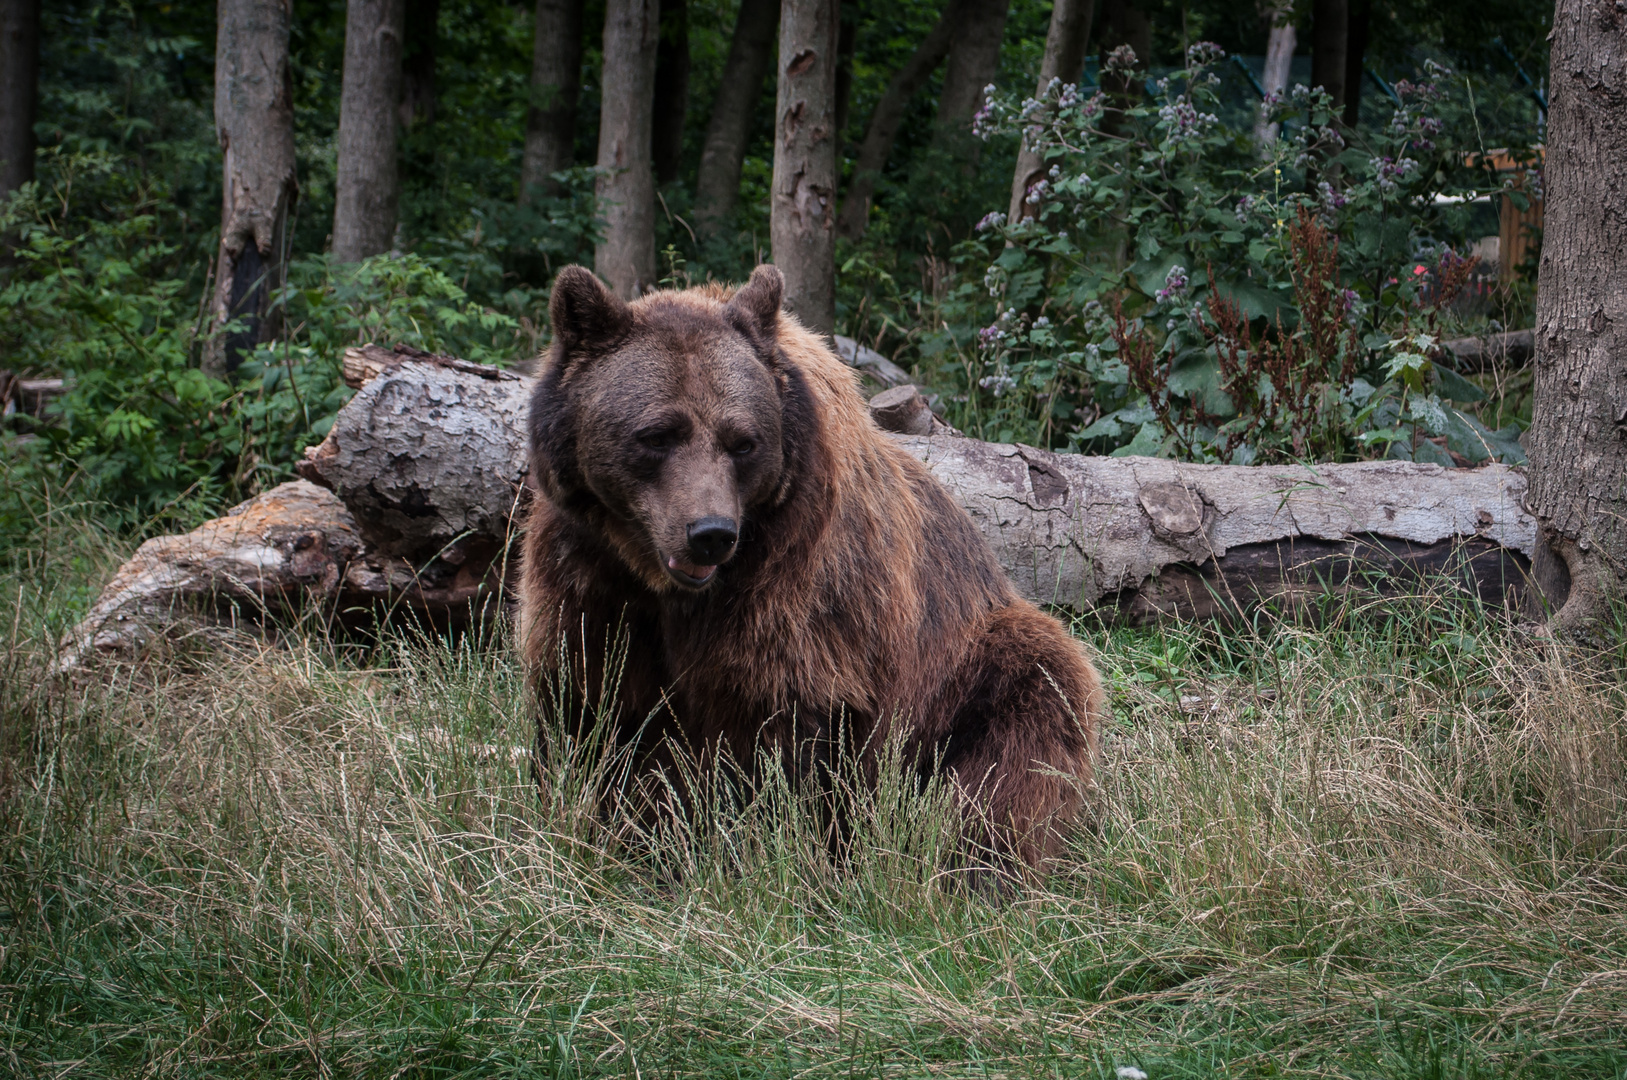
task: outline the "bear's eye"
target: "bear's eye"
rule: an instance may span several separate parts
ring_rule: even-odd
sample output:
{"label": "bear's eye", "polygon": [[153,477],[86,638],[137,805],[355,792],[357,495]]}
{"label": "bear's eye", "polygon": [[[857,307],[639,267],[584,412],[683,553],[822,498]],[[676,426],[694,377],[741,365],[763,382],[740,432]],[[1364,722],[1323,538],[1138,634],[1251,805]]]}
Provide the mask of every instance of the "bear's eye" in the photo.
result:
{"label": "bear's eye", "polygon": [[638,433],[636,437],[642,446],[649,450],[656,452],[665,452],[671,449],[676,445],[677,439],[676,433],[669,429],[655,429]]}
{"label": "bear's eye", "polygon": [[742,439],[729,447],[729,453],[737,457],[744,457],[750,455],[756,448],[755,442],[749,439]]}

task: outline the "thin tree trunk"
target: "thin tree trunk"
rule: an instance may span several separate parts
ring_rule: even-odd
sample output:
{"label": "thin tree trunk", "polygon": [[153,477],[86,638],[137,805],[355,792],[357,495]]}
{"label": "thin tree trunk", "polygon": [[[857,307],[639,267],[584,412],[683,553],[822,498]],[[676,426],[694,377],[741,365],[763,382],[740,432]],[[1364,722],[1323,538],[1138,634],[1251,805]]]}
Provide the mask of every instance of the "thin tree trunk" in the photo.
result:
{"label": "thin tree trunk", "polygon": [[998,73],[1005,26],[1011,0],[966,0],[950,48],[937,112],[934,141],[939,148],[947,151],[962,163],[963,168],[974,168],[982,144],[971,132],[972,119],[984,100],[985,89],[993,83]]}
{"label": "thin tree trunk", "polygon": [[1546,208],[1539,272],[1533,424],[1528,434],[1532,506],[1547,544],[1538,548],[1536,578],[1558,608],[1556,623],[1576,631],[1609,618],[1612,605],[1627,596],[1627,383],[1627,205],[1620,163],[1627,159],[1627,40],[1622,33],[1622,17],[1610,0],[1558,0],[1553,25],[1545,181]]}
{"label": "thin tree trunk", "polygon": [[[1297,43],[1297,33],[1294,25],[1292,4],[1284,0],[1278,0],[1267,10],[1270,26],[1261,87],[1268,98],[1279,97],[1288,89],[1293,56]],[[1263,105],[1254,133],[1256,142],[1264,149],[1274,143],[1278,137],[1279,125],[1266,119]]]}
{"label": "thin tree trunk", "polygon": [[1369,38],[1372,0],[1348,0],[1346,63],[1343,91],[1345,96],[1343,122],[1348,127],[1354,127],[1359,121],[1360,107],[1364,73],[1365,53]]}
{"label": "thin tree trunk", "polygon": [[779,14],[779,0],[741,0],[728,57],[713,105],[698,170],[695,206],[696,227],[702,237],[714,236],[733,211],[738,195],[742,166],[763,84],[769,68]]}
{"label": "thin tree trunk", "polygon": [[406,0],[405,10],[400,119],[401,127],[409,129],[419,124],[433,122],[436,105],[436,48],[440,0]]}
{"label": "thin tree trunk", "polygon": [[580,88],[583,0],[537,0],[529,106],[521,175],[521,203],[528,202],[535,189],[549,190],[551,175],[569,168],[574,162],[576,114]]}
{"label": "thin tree trunk", "polygon": [[1345,102],[1345,84],[1347,61],[1349,18],[1348,0],[1313,0],[1312,33],[1312,85],[1322,87],[1331,97],[1335,111],[1342,110]]}
{"label": "thin tree trunk", "polygon": [[657,0],[607,0],[603,42],[602,101],[597,164],[601,172],[595,189],[605,232],[595,251],[596,270],[625,301],[655,286],[658,280],[654,238],[654,177],[651,163],[653,94],[660,21]]}
{"label": "thin tree trunk", "polygon": [[37,106],[40,0],[0,0],[0,198],[33,180],[35,175],[35,137],[33,128]]}
{"label": "thin tree trunk", "polygon": [[770,227],[773,262],[784,273],[786,306],[810,329],[829,336],[835,329],[834,262],[837,132],[835,128],[835,73],[839,32],[839,0],[784,0],[780,30],[775,150]]}
{"label": "thin tree trunk", "polygon": [[[1042,96],[1054,78],[1065,84],[1076,84],[1082,72],[1092,21],[1094,0],[1055,0],[1035,93],[1036,98]],[[1015,224],[1031,210],[1026,201],[1027,189],[1045,174],[1044,162],[1039,152],[1029,146],[1026,138],[1019,150],[1013,181],[1008,219]]]}
{"label": "thin tree trunk", "polygon": [[925,84],[949,52],[962,0],[948,0],[943,14],[904,65],[893,76],[873,112],[855,162],[852,177],[842,203],[837,229],[847,239],[858,239],[865,231],[877,181],[888,160],[904,115],[910,101]]}
{"label": "thin tree trunk", "polygon": [[338,152],[332,256],[336,263],[353,263],[389,250],[395,234],[398,204],[397,115],[400,98],[404,0],[349,0],[338,134]]}
{"label": "thin tree trunk", "polygon": [[657,52],[652,127],[652,154],[656,179],[661,185],[678,180],[681,166],[684,124],[687,112],[690,65],[689,32],[687,0],[660,0],[660,40]]}
{"label": "thin tree trunk", "polygon": [[215,68],[215,115],[217,134],[224,152],[221,240],[212,311],[216,330],[235,320],[239,328],[231,333],[214,333],[205,347],[204,368],[219,377],[236,368],[244,352],[276,336],[278,319],[270,307],[271,292],[284,281],[284,242],[288,215],[297,195],[291,81],[288,52],[292,0],[219,0]]}

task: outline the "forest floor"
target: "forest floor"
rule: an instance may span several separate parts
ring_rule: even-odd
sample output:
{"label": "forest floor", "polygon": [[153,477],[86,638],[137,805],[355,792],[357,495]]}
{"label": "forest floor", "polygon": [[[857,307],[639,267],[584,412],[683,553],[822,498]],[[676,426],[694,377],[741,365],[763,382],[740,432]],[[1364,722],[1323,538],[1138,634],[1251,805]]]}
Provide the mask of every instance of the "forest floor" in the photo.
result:
{"label": "forest floor", "polygon": [[1113,691],[1096,829],[1082,833],[1046,881],[981,892],[937,871],[947,815],[942,792],[885,791],[854,799],[849,861],[838,867],[796,794],[781,790],[622,849],[607,837],[631,826],[587,809],[583,755],[547,764],[553,798],[539,801],[528,756],[532,727],[516,666],[504,642],[391,636],[369,647],[333,645],[317,626],[270,644],[200,639],[66,681],[46,676],[55,641],[129,546],[70,516],[0,580],[0,1070],[23,1076],[624,1077],[1136,1076],[1552,1077],[1627,1077],[1627,651],[1620,636],[1585,653],[1507,626],[1447,596],[1332,612],[1320,627],[1110,629],[1080,624]]}

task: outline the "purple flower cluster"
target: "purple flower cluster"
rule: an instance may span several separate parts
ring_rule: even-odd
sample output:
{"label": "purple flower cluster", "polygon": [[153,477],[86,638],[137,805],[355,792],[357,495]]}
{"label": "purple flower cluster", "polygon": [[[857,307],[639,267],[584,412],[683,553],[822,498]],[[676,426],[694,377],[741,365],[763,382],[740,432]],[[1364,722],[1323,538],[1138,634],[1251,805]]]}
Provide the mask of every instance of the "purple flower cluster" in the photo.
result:
{"label": "purple flower cluster", "polygon": [[1404,157],[1397,159],[1388,156],[1371,158],[1370,163],[1377,175],[1377,182],[1381,190],[1388,194],[1395,191],[1399,183],[1418,167],[1418,161]]}
{"label": "purple flower cluster", "polygon": [[1159,111],[1160,119],[1168,129],[1168,141],[1175,144],[1200,138],[1210,126],[1218,123],[1218,118],[1213,114],[1200,113],[1186,97],[1182,96],[1169,104],[1162,106]]}
{"label": "purple flower cluster", "polygon": [[1202,68],[1220,62],[1226,58],[1226,52],[1215,43],[1207,41],[1200,41],[1190,46],[1187,50],[1186,56],[1188,68]]}
{"label": "purple flower cluster", "polygon": [[1163,303],[1178,300],[1184,296],[1189,285],[1189,277],[1185,267],[1178,265],[1171,267],[1166,276],[1164,288],[1157,291],[1156,298],[1158,302]]}
{"label": "purple flower cluster", "polygon": [[1349,201],[1348,197],[1343,193],[1335,190],[1329,182],[1323,181],[1318,184],[1318,189],[1323,206],[1328,211],[1340,209],[1347,205]]}
{"label": "purple flower cluster", "polygon": [[1000,228],[1007,222],[1006,214],[999,211],[991,211],[982,218],[975,227],[977,232],[983,232],[993,228]]}
{"label": "purple flower cluster", "polygon": [[1127,44],[1122,44],[1115,48],[1108,56],[1104,65],[1104,71],[1115,74],[1126,74],[1134,71],[1138,63],[1138,58],[1132,47]]}

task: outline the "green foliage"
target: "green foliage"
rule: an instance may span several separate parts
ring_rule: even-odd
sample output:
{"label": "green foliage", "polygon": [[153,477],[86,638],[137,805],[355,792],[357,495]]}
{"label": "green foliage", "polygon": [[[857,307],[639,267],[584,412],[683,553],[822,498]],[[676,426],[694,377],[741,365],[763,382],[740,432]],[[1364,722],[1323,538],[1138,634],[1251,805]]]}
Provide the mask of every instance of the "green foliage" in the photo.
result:
{"label": "green foliage", "polygon": [[[1396,86],[1403,101],[1381,127],[1341,133],[1326,95],[1300,87],[1270,110],[1285,132],[1261,160],[1249,130],[1221,120],[1221,49],[1202,42],[1189,50],[1187,66],[1154,82],[1127,48],[1114,53],[1094,94],[1056,81],[1039,99],[991,101],[978,121],[985,131],[1015,130],[1042,150],[1050,171],[1028,189],[1029,214],[1014,224],[993,212],[978,226],[997,246],[980,290],[961,284],[952,311],[993,315],[977,333],[976,352],[953,371],[965,426],[1002,439],[1037,430],[1039,441],[1098,451],[1169,455],[1239,464],[1279,457],[1337,460],[1381,454],[1438,461],[1524,460],[1510,431],[1493,432],[1445,401],[1467,404],[1479,391],[1424,359],[1407,382],[1386,368],[1397,340],[1432,331],[1473,267],[1451,252],[1452,223],[1433,197],[1446,186],[1475,183],[1459,165],[1463,150],[1430,109],[1446,96],[1447,71],[1432,65],[1424,82]],[[975,242],[957,251],[962,267],[989,249]]]}

